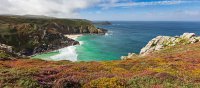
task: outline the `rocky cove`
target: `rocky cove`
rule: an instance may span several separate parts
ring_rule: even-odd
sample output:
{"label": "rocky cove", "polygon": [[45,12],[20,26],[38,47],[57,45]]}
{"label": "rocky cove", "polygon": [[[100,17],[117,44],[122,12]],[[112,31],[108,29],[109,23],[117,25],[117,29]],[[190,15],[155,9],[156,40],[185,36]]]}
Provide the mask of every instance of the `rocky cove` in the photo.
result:
{"label": "rocky cove", "polygon": [[105,34],[107,30],[99,28],[96,28],[90,21],[79,19],[68,19],[48,18],[29,18],[21,16],[0,16],[0,49],[6,52],[11,53],[17,56],[28,56],[40,53],[47,52],[59,49],[65,47],[79,44],[79,42],[69,38],[63,35],[74,34]]}

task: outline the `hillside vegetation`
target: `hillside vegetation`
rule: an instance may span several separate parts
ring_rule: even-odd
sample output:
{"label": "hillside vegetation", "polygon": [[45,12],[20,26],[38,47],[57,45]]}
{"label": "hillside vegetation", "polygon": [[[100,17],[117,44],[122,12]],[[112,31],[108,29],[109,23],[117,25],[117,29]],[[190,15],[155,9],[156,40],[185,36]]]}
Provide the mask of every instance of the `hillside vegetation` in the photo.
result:
{"label": "hillside vegetation", "polygon": [[[60,61],[56,62],[52,61],[34,60],[30,59],[22,59],[12,60],[0,61],[0,87],[15,87],[34,88],[38,87],[38,88],[42,87],[49,88],[53,87],[56,88],[81,88],[79,87],[88,88],[148,88],[199,88],[200,86],[200,43],[193,43],[195,44],[183,45],[179,45],[165,48],[160,51],[157,51],[146,56],[135,56],[125,60],[117,61],[95,62],[78,62]],[[0,53],[0,56],[5,56],[4,54]]]}

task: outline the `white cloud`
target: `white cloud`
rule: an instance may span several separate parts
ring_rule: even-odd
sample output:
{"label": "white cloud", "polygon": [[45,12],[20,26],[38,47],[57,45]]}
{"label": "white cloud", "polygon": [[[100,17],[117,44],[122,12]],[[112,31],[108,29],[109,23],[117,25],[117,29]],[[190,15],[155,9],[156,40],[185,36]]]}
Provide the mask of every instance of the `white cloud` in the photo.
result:
{"label": "white cloud", "polygon": [[190,11],[191,10],[187,10],[183,11],[183,15],[184,14],[191,16],[199,16],[200,18],[200,10]]}
{"label": "white cloud", "polygon": [[76,19],[78,15],[77,12],[78,10],[87,8],[91,6],[92,6],[100,1],[101,0],[1,0],[0,7],[0,14],[12,14],[23,15],[27,14],[36,15],[43,15],[59,17],[69,17],[67,18],[76,17]]}
{"label": "white cloud", "polygon": [[[162,0],[158,1],[140,2],[135,2],[131,0],[1,0],[0,7],[0,14],[7,14],[24,15],[28,14],[33,15],[42,15],[58,17],[71,18],[92,18],[91,15],[94,14],[94,15],[93,19],[95,16],[96,15],[101,15],[94,19],[98,19],[99,18],[104,14],[104,11],[100,10],[91,11],[91,13],[90,15],[80,16],[79,12],[80,10],[89,8],[93,7],[108,8],[121,7],[123,8],[135,6],[139,6],[156,5],[171,5],[184,3],[194,1],[199,1],[197,0]],[[196,17],[200,15],[200,12],[198,11],[184,11],[186,12],[181,12],[181,14],[175,15],[179,17],[178,15],[182,15],[187,14],[183,17],[189,16],[193,16]],[[111,17],[109,15],[105,13],[106,14],[105,17],[106,18]],[[174,16],[175,12],[171,15]],[[85,17],[88,16],[90,17]]]}
{"label": "white cloud", "polygon": [[134,2],[132,1],[120,3],[116,0],[113,0],[116,2],[110,3],[104,3],[99,5],[99,6],[104,8],[119,7],[127,7],[136,6],[140,6],[155,5],[172,5],[184,3],[189,1],[177,0],[169,0],[157,1],[143,2]]}

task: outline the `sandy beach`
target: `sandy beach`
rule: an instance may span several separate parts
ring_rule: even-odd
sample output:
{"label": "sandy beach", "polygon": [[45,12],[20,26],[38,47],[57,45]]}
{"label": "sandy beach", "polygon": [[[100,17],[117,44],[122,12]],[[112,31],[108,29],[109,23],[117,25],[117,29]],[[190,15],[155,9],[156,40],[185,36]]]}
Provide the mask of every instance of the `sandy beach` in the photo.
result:
{"label": "sandy beach", "polygon": [[72,34],[70,35],[65,35],[65,37],[69,37],[68,38],[76,40],[77,38],[83,36],[83,34]]}

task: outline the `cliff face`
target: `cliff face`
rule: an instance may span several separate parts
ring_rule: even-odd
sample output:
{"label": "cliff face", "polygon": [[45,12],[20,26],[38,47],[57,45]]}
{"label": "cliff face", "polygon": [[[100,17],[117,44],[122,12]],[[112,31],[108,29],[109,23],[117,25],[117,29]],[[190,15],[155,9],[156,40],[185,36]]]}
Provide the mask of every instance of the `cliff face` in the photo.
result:
{"label": "cliff face", "polygon": [[[89,22],[90,21],[84,20],[62,19],[58,19],[52,18],[50,19],[27,18],[19,16],[0,16],[0,44],[12,47],[12,49],[8,50],[8,51],[16,54],[20,56],[25,55],[27,56],[42,52],[54,50],[71,45],[75,45],[79,43],[78,42],[74,40],[68,38],[63,35],[66,34],[77,34],[88,33],[103,34],[107,31],[106,30],[98,29]],[[4,48],[6,47],[0,46],[0,48]]]}

